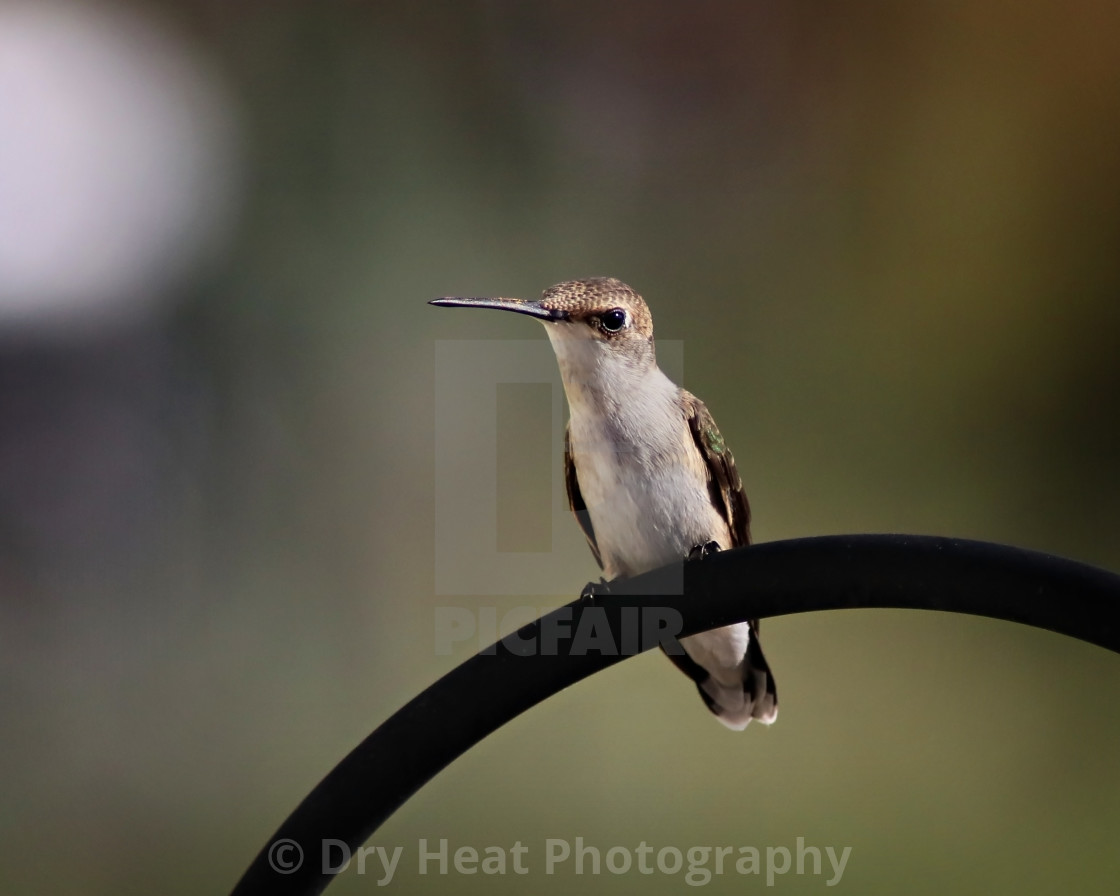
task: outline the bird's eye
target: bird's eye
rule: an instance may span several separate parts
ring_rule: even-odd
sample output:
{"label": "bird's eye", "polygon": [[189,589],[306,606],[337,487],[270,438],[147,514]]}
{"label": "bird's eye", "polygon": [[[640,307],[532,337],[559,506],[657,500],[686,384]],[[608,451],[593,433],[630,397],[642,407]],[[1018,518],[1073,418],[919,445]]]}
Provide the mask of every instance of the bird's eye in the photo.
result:
{"label": "bird's eye", "polygon": [[603,329],[609,332],[617,332],[627,325],[628,317],[626,310],[616,308],[603,313],[600,318]]}

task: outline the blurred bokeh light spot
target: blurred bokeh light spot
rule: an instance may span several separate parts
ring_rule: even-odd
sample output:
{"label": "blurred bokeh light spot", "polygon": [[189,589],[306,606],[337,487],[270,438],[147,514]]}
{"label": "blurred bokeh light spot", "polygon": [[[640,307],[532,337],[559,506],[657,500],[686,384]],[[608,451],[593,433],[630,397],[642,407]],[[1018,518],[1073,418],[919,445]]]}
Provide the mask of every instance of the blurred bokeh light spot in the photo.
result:
{"label": "blurred bokeh light spot", "polygon": [[176,34],[151,18],[104,5],[38,1],[0,4],[0,329],[86,329],[124,322],[168,304],[187,275],[215,253],[227,233],[236,188],[236,153],[230,109],[215,73]]}

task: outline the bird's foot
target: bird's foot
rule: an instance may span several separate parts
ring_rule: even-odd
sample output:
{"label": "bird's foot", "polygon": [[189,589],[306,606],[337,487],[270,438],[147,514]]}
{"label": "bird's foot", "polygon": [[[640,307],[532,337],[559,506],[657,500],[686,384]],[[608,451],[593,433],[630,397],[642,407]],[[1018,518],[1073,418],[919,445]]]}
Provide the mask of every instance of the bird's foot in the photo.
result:
{"label": "bird's foot", "polygon": [[597,596],[608,594],[610,591],[609,583],[601,577],[599,583],[589,582],[585,585],[580,594],[580,600],[581,604],[585,604],[593,603]]}
{"label": "bird's foot", "polygon": [[710,556],[721,551],[720,545],[715,541],[710,541],[695,546],[689,551],[688,560],[701,559]]}

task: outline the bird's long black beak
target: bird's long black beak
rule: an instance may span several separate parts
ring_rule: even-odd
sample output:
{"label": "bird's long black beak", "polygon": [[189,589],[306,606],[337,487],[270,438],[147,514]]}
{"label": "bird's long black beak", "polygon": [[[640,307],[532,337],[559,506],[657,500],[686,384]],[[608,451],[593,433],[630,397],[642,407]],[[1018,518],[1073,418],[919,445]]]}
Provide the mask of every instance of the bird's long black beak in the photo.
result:
{"label": "bird's long black beak", "polygon": [[570,319],[567,311],[543,307],[539,302],[512,298],[443,297],[431,300],[429,304],[438,306],[455,307],[487,308],[514,312],[528,315],[546,321],[564,321]]}

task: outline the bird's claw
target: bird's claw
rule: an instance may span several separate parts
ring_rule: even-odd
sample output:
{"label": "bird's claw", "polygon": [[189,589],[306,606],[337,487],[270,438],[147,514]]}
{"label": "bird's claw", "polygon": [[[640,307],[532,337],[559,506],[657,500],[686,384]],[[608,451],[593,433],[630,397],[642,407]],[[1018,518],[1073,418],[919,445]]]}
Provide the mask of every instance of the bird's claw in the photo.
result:
{"label": "bird's claw", "polygon": [[610,592],[609,583],[601,577],[599,583],[589,582],[585,585],[580,594],[580,602],[584,604],[592,603],[597,596],[606,594]]}
{"label": "bird's claw", "polygon": [[688,560],[701,559],[710,556],[721,551],[721,547],[715,540],[696,545],[689,551]]}

